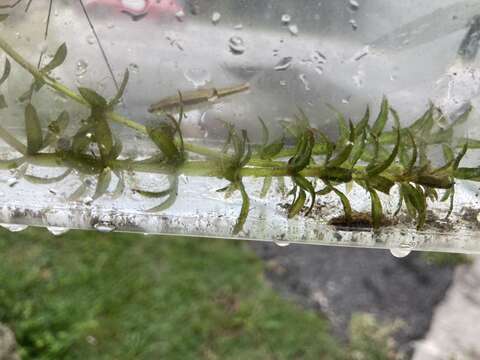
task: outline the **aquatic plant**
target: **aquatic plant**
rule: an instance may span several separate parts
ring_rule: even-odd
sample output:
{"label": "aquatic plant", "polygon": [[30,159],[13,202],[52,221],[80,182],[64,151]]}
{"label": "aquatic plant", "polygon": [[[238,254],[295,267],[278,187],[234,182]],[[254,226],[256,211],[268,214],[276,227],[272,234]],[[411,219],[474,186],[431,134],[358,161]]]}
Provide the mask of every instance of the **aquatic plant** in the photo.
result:
{"label": "aquatic plant", "polygon": [[[242,199],[242,208],[232,232],[236,234],[242,231],[250,210],[250,196],[243,179],[249,177],[263,179],[262,196],[266,196],[275,178],[284,186],[286,177],[290,179],[288,217],[307,215],[312,211],[318,197],[331,193],[339,197],[344,213],[343,222],[346,227],[353,222],[355,215],[348,196],[339,189],[342,184],[357,184],[369,193],[371,200],[370,224],[377,230],[384,222],[384,212],[379,193],[390,195],[394,186],[398,187],[400,196],[398,211],[404,207],[408,215],[416,221],[417,229],[421,229],[426,223],[428,201],[450,201],[450,213],[453,209],[456,179],[480,180],[480,167],[461,167],[461,161],[469,150],[480,147],[480,141],[466,138],[454,138],[454,128],[468,120],[471,107],[451,124],[445,126],[442,112],[432,104],[411,126],[402,127],[397,113],[384,97],[378,114],[372,122],[369,106],[361,119],[355,124],[337,111],[339,135],[335,140],[319,129],[313,128],[303,110],[298,108],[295,121],[283,123],[283,136],[271,140],[270,132],[264,121],[258,118],[263,135],[261,144],[252,144],[246,131],[227,123],[228,136],[222,148],[205,147],[185,141],[182,129],[184,113],[181,92],[178,115],[163,113],[154,125],[145,126],[114,111],[128,86],[129,74],[127,69],[115,97],[108,99],[91,89],[83,87],[72,90],[54,78],[50,73],[62,65],[69,53],[66,44],[60,45],[51,60],[38,69],[0,36],[0,47],[10,59],[5,61],[0,87],[11,74],[11,61],[15,62],[31,74],[33,79],[29,89],[18,97],[24,107],[26,145],[0,125],[0,136],[4,142],[21,154],[19,158],[1,160],[0,168],[9,169],[31,166],[66,167],[67,171],[60,176],[47,179],[24,174],[24,179],[33,183],[53,183],[62,180],[75,170],[80,174],[94,175],[97,179],[93,201],[105,195],[114,176],[118,178],[116,196],[125,190],[125,172],[147,172],[168,175],[168,188],[155,192],[139,189],[132,189],[141,196],[159,199],[159,204],[148,211],[163,212],[175,203],[180,175],[221,178],[230,184],[218,191],[228,195],[238,191]],[[49,87],[63,96],[88,108],[89,116],[85,119],[73,119],[65,109],[44,130],[32,99],[45,87]],[[122,159],[122,141],[111,128],[112,122],[128,127],[150,139],[159,151],[147,160]],[[442,147],[445,161],[442,166],[434,166],[428,150],[433,147]],[[83,185],[69,197],[73,200],[83,195]],[[70,125],[76,128],[74,135],[66,137],[65,132]],[[0,92],[0,109],[9,106]],[[389,121],[393,122],[392,130],[387,126]]]}

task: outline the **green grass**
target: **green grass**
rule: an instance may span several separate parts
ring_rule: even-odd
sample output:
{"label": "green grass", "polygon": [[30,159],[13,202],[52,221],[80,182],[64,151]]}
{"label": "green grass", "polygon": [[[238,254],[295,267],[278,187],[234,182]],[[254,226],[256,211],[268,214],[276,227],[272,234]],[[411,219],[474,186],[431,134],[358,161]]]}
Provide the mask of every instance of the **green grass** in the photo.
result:
{"label": "green grass", "polygon": [[471,256],[463,254],[450,253],[434,252],[423,252],[422,257],[425,261],[431,264],[443,267],[455,267],[461,265],[472,265],[474,258]]}
{"label": "green grass", "polygon": [[124,234],[105,234],[75,231],[60,237],[53,237],[45,231],[30,230],[20,233],[0,232],[0,321],[9,324],[14,330],[20,345],[23,359],[256,359],[343,359],[346,351],[330,336],[326,320],[312,312],[306,311],[280,298],[264,281],[262,263],[240,242],[199,239],[176,239]]}
{"label": "green grass", "polygon": [[125,234],[107,234],[73,231],[58,238],[38,229],[14,234],[0,229],[0,321],[10,326],[16,334],[22,359],[82,359],[117,360],[140,359],[223,360],[342,359],[397,359],[392,349],[389,327],[376,325],[373,318],[354,317],[350,328],[351,343],[343,346],[331,336],[327,320],[314,312],[307,311],[279,297],[263,278],[263,264],[252,252],[245,243],[225,240],[187,239]]}

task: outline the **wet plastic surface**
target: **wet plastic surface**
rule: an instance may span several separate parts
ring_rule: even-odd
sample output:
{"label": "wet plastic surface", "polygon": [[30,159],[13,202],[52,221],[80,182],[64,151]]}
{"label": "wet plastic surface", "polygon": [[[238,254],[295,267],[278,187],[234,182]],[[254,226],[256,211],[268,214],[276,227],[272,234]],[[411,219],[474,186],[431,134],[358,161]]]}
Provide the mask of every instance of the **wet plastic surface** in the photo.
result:
{"label": "wet plastic surface", "polygon": [[[62,42],[69,48],[66,60],[49,75],[69,88],[88,87],[110,99],[117,91],[125,69],[129,69],[130,77],[122,102],[115,108],[116,113],[135,121],[140,127],[158,123],[159,116],[148,111],[150,105],[162,99],[197,90],[217,89],[205,102],[185,107],[186,115],[182,123],[182,134],[190,143],[219,152],[228,135],[224,121],[247,131],[250,144],[262,143],[261,117],[270,131],[270,139],[279,138],[283,122],[294,120],[300,107],[309,119],[310,125],[332,139],[338,138],[336,109],[358,125],[368,104],[374,120],[384,95],[398,112],[402,128],[410,126],[429,106],[430,101],[443,112],[441,129],[453,123],[471,105],[478,106],[480,88],[478,46],[480,35],[480,6],[477,1],[444,1],[435,5],[408,1],[261,1],[117,1],[82,1],[55,1],[35,2],[25,11],[27,0],[2,11],[10,16],[0,23],[0,37],[25,59],[36,66],[42,52],[41,64],[47,64]],[[76,169],[56,182],[33,181],[32,177],[55,179],[70,168],[64,164],[48,163],[33,155],[25,164],[0,170],[1,223],[48,226],[58,233],[68,228],[127,231],[276,241],[280,244],[299,242],[331,245],[392,248],[398,257],[414,249],[479,252],[480,225],[477,181],[456,180],[454,208],[448,220],[449,202],[428,201],[428,214],[425,225],[419,231],[404,209],[396,216],[399,186],[391,187],[389,195],[378,193],[387,221],[378,229],[371,229],[371,219],[352,225],[337,221],[343,214],[341,199],[332,192],[317,198],[312,212],[288,219],[291,197],[282,195],[274,182],[266,197],[261,197],[262,181],[257,175],[242,177],[249,196],[248,216],[239,234],[233,234],[244,199],[238,189],[229,198],[217,191],[230,183],[222,176],[200,176],[198,171],[184,171],[177,177],[175,202],[167,209],[155,212],[148,211],[159,203],[159,198],[141,196],[139,188],[158,193],[173,182],[154,166],[136,166],[112,172],[102,195],[98,196],[100,174],[86,174]],[[2,109],[2,127],[26,144],[24,113],[26,104],[17,100],[29,87],[33,77],[9,56],[12,66],[11,75],[0,89],[8,106]],[[44,129],[63,110],[69,111],[71,127],[65,134],[74,136],[73,128],[89,115],[89,109],[46,86],[31,97]],[[130,127],[113,122],[112,130],[124,145],[118,161],[147,159],[158,151],[147,137]],[[363,216],[371,211],[370,193],[362,186],[338,183],[337,188],[346,194],[354,211]],[[448,144],[458,154],[463,139],[480,139],[479,114],[473,109],[469,121],[455,128]],[[461,167],[479,168],[479,152],[473,146],[462,160]],[[444,159],[441,146],[432,146],[428,154],[431,163],[441,166]],[[249,90],[222,97],[221,89],[248,84]],[[3,142],[1,149],[2,159],[12,159],[19,155]],[[293,184],[290,176],[285,176],[288,191]],[[4,54],[0,50],[0,66],[5,62]],[[390,119],[385,131],[390,131],[394,121]]]}

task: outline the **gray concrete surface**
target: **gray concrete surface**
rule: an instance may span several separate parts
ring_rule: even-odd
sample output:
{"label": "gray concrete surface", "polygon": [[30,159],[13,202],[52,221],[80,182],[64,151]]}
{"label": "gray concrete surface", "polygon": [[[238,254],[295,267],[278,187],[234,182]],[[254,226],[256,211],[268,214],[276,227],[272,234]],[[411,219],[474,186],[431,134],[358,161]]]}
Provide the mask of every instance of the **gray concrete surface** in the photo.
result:
{"label": "gray concrete surface", "polygon": [[413,360],[469,360],[480,359],[480,344],[479,340],[480,332],[480,258],[477,258],[472,266],[462,266],[456,269],[452,287],[449,289],[445,298],[436,309],[430,329],[423,340],[417,344]]}

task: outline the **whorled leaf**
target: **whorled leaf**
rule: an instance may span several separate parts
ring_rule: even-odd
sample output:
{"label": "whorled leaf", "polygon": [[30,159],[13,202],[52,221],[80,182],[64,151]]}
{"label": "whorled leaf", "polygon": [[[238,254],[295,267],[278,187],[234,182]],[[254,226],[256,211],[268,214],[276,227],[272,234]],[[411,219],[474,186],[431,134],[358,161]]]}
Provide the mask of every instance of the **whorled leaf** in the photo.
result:
{"label": "whorled leaf", "polygon": [[306,215],[310,214],[315,204],[316,196],[316,195],[314,187],[311,182],[306,179],[306,178],[302,176],[297,174],[293,178],[294,183],[301,189],[309,193],[311,198],[311,203],[305,214]]}
{"label": "whorled leaf", "polygon": [[233,229],[233,234],[235,235],[239,233],[243,230],[243,228],[247,219],[250,208],[250,200],[243,183],[240,180],[238,183],[238,187],[240,191],[242,199],[242,204],[239,216],[238,215],[237,221]]}
{"label": "whorled leaf", "polygon": [[312,130],[308,129],[302,134],[298,140],[296,151],[295,155],[290,159],[288,163],[292,173],[297,173],[305,168],[310,163],[312,154],[313,147],[315,144],[315,139]]}
{"label": "whorled leaf", "polygon": [[92,198],[95,200],[105,195],[108,189],[112,179],[112,173],[111,168],[107,167],[103,169],[103,170],[98,177],[95,192]]}
{"label": "whorled leaf", "polygon": [[403,196],[411,217],[416,213],[417,223],[417,229],[421,229],[424,225],[426,221],[427,207],[425,195],[420,188],[415,187],[407,183],[403,183],[401,186]]}
{"label": "whorled leaf", "polygon": [[111,153],[113,148],[114,142],[112,133],[109,125],[106,119],[102,117],[96,120],[95,125],[95,139],[99,149],[101,157],[104,161],[109,159]]}
{"label": "whorled leaf", "polygon": [[94,108],[106,108],[108,104],[106,99],[95,91],[91,89],[83,87],[79,87],[78,90],[83,99],[91,106]]}
{"label": "whorled leaf", "polygon": [[395,184],[393,181],[383,176],[379,175],[378,175],[373,176],[368,178],[368,183],[370,187],[374,189],[382,192],[388,195],[389,195],[391,189]]}
{"label": "whorled leaf", "polygon": [[392,151],[388,158],[384,161],[380,163],[373,162],[367,167],[366,171],[369,177],[372,177],[381,173],[390,167],[395,160],[399,151],[401,135],[400,134],[400,127],[399,123],[398,116],[395,111],[391,109],[395,120],[396,118],[396,127],[397,125],[396,131],[397,135],[396,142]]}
{"label": "whorled leaf", "polygon": [[119,103],[123,96],[127,86],[129,80],[130,74],[128,68],[127,68],[124,74],[122,81],[118,90],[116,94],[112,100],[108,103],[109,107],[111,107],[115,106]]}
{"label": "whorled leaf", "polygon": [[366,140],[367,134],[365,128],[362,131],[361,137],[359,139],[358,136],[359,136],[357,133],[357,138],[351,153],[349,163],[350,161],[350,167],[353,168],[358,162],[361,158],[366,146]]}
{"label": "whorled leaf", "polygon": [[27,153],[31,155],[35,154],[42,149],[43,145],[43,138],[41,126],[39,117],[35,108],[30,102],[25,109],[25,123],[27,142]]}
{"label": "whorled leaf", "polygon": [[345,144],[343,149],[340,151],[336,157],[328,161],[327,166],[331,167],[335,167],[340,166],[349,158],[354,146],[356,136],[355,135],[355,128],[352,122],[350,120],[349,125],[349,131],[348,140]]}
{"label": "whorled leaf", "polygon": [[94,125],[90,120],[86,124],[81,127],[73,137],[72,150],[75,154],[82,154],[95,139],[94,135],[95,131],[94,129]]}
{"label": "whorled leaf", "polygon": [[180,153],[175,143],[174,136],[175,129],[174,131],[169,125],[163,124],[155,128],[151,127],[147,127],[147,131],[150,138],[157,146],[164,155],[166,159],[171,162],[174,162],[180,159]]}
{"label": "whorled leaf", "polygon": [[382,204],[377,192],[373,189],[369,188],[371,189],[368,190],[370,195],[371,201],[371,208],[372,224],[374,229],[378,229],[381,225],[382,223],[383,213],[383,209]]}
{"label": "whorled leaf", "polygon": [[389,113],[389,108],[390,110],[388,99],[385,97],[383,97],[379,114],[371,129],[372,133],[378,138],[380,136],[384,129],[387,122]]}
{"label": "whorled leaf", "polygon": [[299,189],[298,191],[298,195],[291,206],[288,213],[288,218],[292,218],[299,214],[303,207],[304,207],[306,200],[306,193],[303,189]]}
{"label": "whorled leaf", "polygon": [[152,213],[164,211],[171,207],[175,202],[178,195],[178,187],[179,183],[178,180],[178,176],[170,176],[169,179],[169,187],[167,197],[162,203],[154,207],[147,210],[148,212],[152,212]]}
{"label": "whorled leaf", "polygon": [[66,59],[67,55],[67,47],[65,43],[62,43],[56,51],[51,61],[41,69],[41,71],[47,73],[62,65]]}
{"label": "whorled leaf", "polygon": [[334,192],[339,198],[341,202],[343,207],[345,220],[348,222],[351,221],[352,217],[352,208],[349,200],[346,195],[331,184],[330,182],[326,181],[325,183],[328,189]]}
{"label": "whorled leaf", "polygon": [[29,182],[35,184],[42,184],[44,185],[49,184],[53,184],[59,182],[63,180],[72,173],[73,169],[69,169],[60,175],[55,177],[47,178],[39,177],[31,175],[24,175],[24,179]]}

